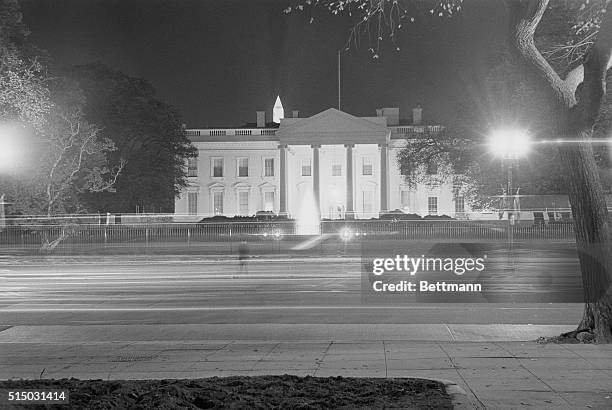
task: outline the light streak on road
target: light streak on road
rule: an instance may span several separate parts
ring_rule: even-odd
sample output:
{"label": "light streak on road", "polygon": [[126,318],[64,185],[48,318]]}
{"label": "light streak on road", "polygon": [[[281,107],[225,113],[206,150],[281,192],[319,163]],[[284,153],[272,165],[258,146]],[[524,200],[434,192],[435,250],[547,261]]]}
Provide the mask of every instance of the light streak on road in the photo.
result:
{"label": "light streak on road", "polygon": [[[581,310],[574,305],[496,305],[484,303],[474,305],[406,303],[400,306],[363,304],[361,290],[361,258],[254,258],[249,262],[248,273],[240,272],[237,260],[228,258],[211,262],[205,258],[175,256],[158,258],[141,265],[138,257],[84,258],[52,258],[47,262],[6,258],[2,260],[0,287],[0,323],[11,325],[19,323],[53,324],[70,323],[387,323],[434,323],[440,321],[480,320],[484,323],[512,322],[523,323],[573,320],[573,312]],[[565,277],[576,272],[577,260],[569,254],[542,251],[538,253],[526,252],[517,259],[517,265],[510,271],[496,271],[490,285],[496,292],[509,293],[530,289],[536,292],[546,291],[544,285],[535,283],[541,275],[556,276],[559,286],[564,286]],[[490,253],[488,260],[493,264],[505,264],[506,257],[501,253]]]}

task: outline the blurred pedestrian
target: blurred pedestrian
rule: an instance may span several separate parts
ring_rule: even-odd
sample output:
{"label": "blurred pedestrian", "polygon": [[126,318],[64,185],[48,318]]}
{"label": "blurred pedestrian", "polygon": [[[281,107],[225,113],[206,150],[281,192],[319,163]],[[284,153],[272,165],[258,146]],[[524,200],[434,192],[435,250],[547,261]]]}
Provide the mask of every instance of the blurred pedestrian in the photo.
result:
{"label": "blurred pedestrian", "polygon": [[238,256],[240,268],[240,272],[248,272],[248,268],[247,263],[248,265],[249,251],[248,244],[246,241],[242,241],[239,245],[238,250]]}

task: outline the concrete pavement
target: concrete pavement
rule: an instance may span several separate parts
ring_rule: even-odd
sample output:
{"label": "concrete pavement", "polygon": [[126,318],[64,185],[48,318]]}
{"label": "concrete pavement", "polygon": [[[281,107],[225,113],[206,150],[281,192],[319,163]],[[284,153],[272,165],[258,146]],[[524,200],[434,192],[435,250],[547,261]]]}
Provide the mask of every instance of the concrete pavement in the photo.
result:
{"label": "concrete pavement", "polygon": [[555,336],[569,329],[566,325],[474,324],[383,324],[376,323],[364,324],[298,324],[251,323],[247,324],[154,324],[150,325],[134,324],[117,325],[113,324],[13,326],[0,331],[0,343],[29,343],[35,340],[39,343],[78,343],[155,341],[160,342],[178,342],[195,341],[199,342],[240,340],[253,342],[268,341],[289,342],[330,340],[343,342],[393,340],[460,342],[474,342],[519,341],[534,340],[541,336]]}
{"label": "concrete pavement", "polygon": [[47,329],[32,330],[10,328],[0,332],[0,379],[21,378],[136,379],[196,378],[217,376],[287,374],[303,376],[387,377],[391,378],[414,377],[453,381],[466,392],[464,408],[512,409],[519,408],[558,409],[607,409],[612,407],[612,345],[544,345],[523,341],[459,342],[403,340],[319,340],[297,341],[249,340],[199,340],[197,329],[175,329],[162,340],[129,340],[111,327],[107,331],[72,340],[49,333]]}

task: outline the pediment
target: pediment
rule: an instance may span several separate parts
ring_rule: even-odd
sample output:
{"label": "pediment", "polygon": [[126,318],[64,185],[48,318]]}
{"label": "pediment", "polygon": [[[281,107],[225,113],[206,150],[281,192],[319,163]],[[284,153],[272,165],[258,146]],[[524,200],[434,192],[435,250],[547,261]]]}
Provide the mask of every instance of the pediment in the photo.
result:
{"label": "pediment", "polygon": [[251,189],[251,185],[245,182],[241,181],[237,182],[232,185],[232,188],[237,189]]}
{"label": "pediment", "polygon": [[221,190],[225,189],[225,185],[222,184],[218,182],[215,182],[208,184],[208,189],[212,191],[213,190]]}
{"label": "pediment", "polygon": [[191,192],[193,193],[198,192],[200,191],[200,187],[199,185],[191,184],[185,188],[185,192]]}
{"label": "pediment", "polygon": [[279,137],[281,143],[294,144],[332,144],[355,143],[384,143],[390,132],[388,128],[366,119],[357,117],[333,108],[331,108],[311,117],[301,119],[286,126],[281,125],[276,135]]}
{"label": "pediment", "polygon": [[262,189],[276,189],[276,186],[273,184],[267,181],[264,182],[258,185],[259,188]]}

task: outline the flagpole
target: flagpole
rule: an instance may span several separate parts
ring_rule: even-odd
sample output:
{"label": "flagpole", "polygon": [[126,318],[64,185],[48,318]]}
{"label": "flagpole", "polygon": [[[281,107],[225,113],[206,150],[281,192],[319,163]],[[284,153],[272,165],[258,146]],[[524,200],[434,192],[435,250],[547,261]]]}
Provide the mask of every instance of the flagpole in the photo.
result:
{"label": "flagpole", "polygon": [[340,66],[341,62],[340,50],[338,50],[337,54],[337,58],[338,78],[338,110],[341,110],[341,64]]}

